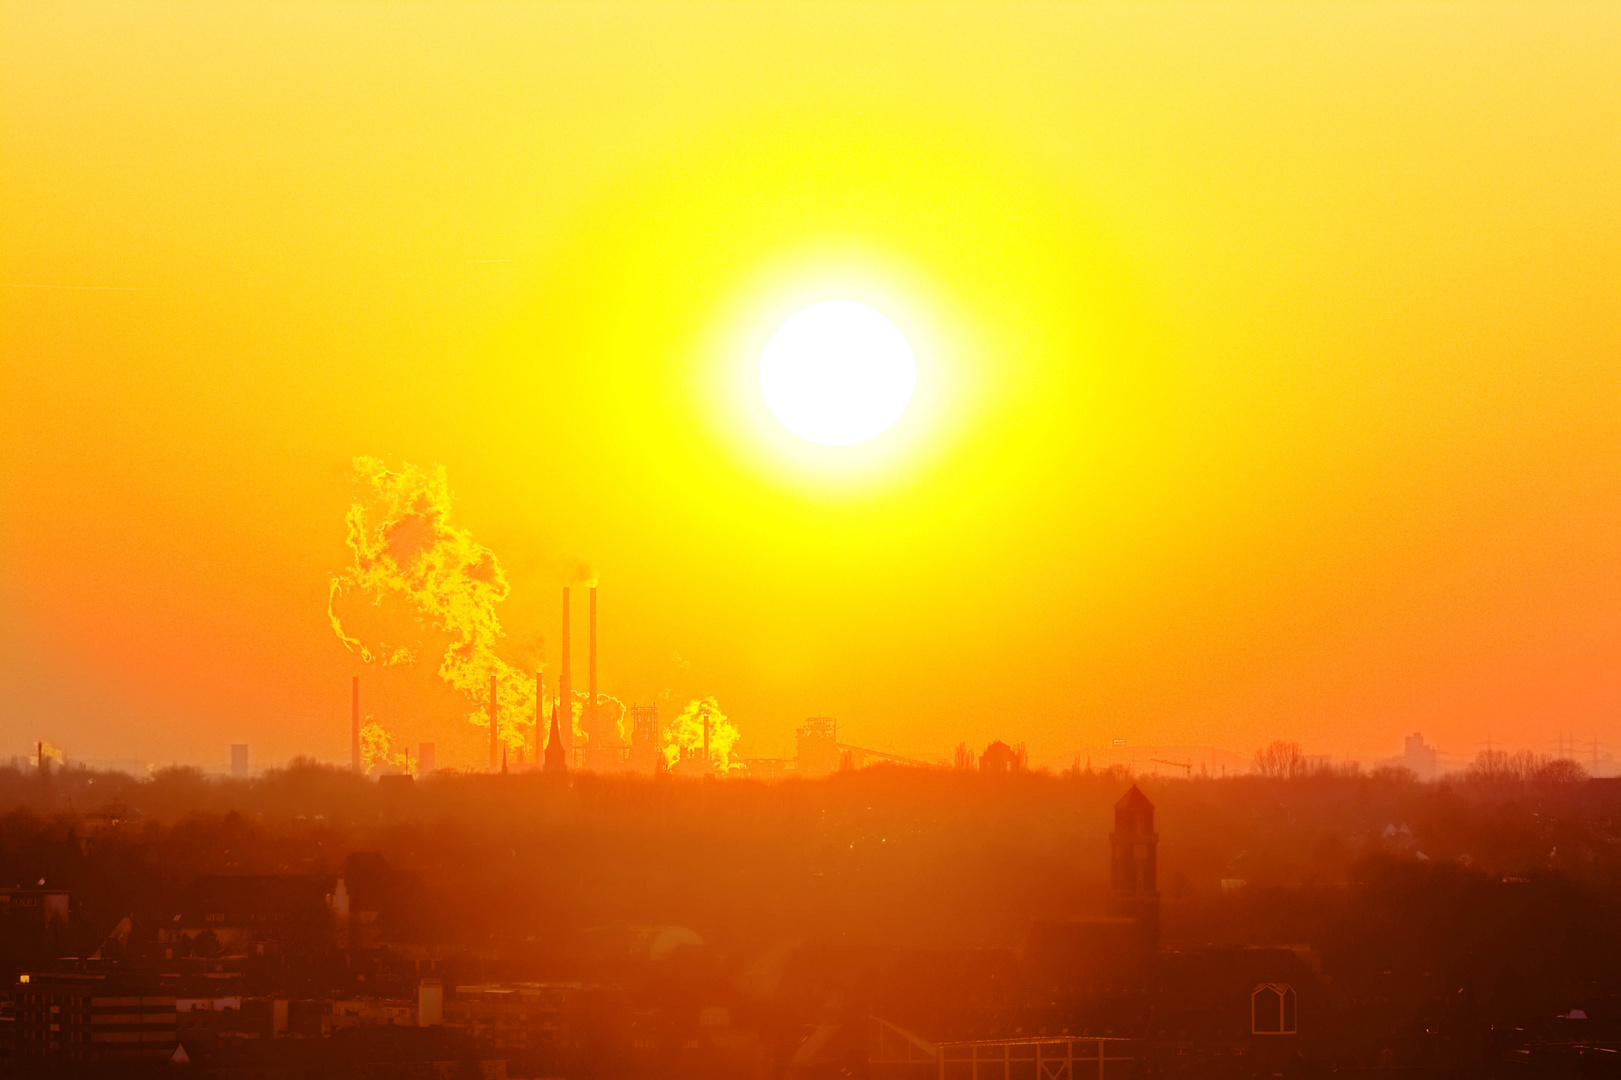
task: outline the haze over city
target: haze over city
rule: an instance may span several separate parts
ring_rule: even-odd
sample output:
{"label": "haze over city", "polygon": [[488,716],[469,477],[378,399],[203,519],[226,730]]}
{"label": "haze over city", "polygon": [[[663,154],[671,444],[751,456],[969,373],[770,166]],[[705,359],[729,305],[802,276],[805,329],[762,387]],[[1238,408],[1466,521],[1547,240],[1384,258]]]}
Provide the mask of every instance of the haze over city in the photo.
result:
{"label": "haze over city", "polygon": [[[1464,20],[1443,7],[1290,5],[905,8],[419,5],[397,19],[365,6],[9,4],[3,15],[4,524],[0,526],[0,723],[16,754],[45,738],[82,761],[223,766],[228,743],[251,743],[256,760],[347,759],[348,680],[364,667],[327,626],[328,582],[352,563],[343,528],[357,456],[446,471],[455,521],[498,556],[509,582],[498,652],[515,666],[556,665],[561,586],[601,577],[603,689],[628,702],[716,697],[758,756],[787,756],[805,716],[835,716],[861,744],[933,761],[1001,737],[1052,763],[1108,743],[1211,745],[1245,756],[1278,737],[1317,753],[1381,760],[1414,730],[1462,764],[1487,743],[1550,752],[1560,738],[1614,743],[1621,700],[1617,574],[1618,112],[1611,5],[1480,5]],[[916,394],[893,429],[856,447],[817,446],[775,422],[754,368],[765,339],[795,309],[841,297],[885,312],[918,353]],[[426,676],[371,679],[377,718],[465,765],[480,753],[467,702]]]}
{"label": "haze over city", "polygon": [[557,2],[550,0],[5,0],[0,35],[0,1080],[1584,1080],[1621,1074],[1621,3]]}

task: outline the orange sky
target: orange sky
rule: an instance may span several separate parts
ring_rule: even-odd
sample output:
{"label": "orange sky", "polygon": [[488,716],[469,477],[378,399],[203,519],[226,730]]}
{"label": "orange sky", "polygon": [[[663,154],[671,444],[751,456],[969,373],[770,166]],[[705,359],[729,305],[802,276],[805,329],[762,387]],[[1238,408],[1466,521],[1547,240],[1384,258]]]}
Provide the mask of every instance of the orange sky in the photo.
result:
{"label": "orange sky", "polygon": [[[325,622],[328,579],[347,565],[343,525],[355,455],[446,467],[458,522],[501,558],[513,590],[501,610],[510,662],[555,661],[558,588],[587,564],[602,578],[604,688],[630,700],[716,694],[756,754],[789,754],[800,717],[833,714],[850,741],[935,759],[962,741],[1024,740],[1038,762],[1113,739],[1212,743],[1244,752],[1280,736],[1318,752],[1385,755],[1413,728],[1461,758],[1487,738],[1540,750],[1561,732],[1621,744],[1621,15],[1616,4],[864,4],[179,4],[14,3],[0,14],[0,753],[48,738],[79,758],[224,764],[228,742],[249,741],[258,762],[347,755],[347,679],[358,667]],[[799,304],[835,295],[868,300],[902,323],[925,360],[914,410],[876,442],[841,453],[797,443],[762,415],[748,368],[762,335]],[[428,672],[366,671],[368,709],[407,740],[435,739],[448,763],[473,764],[480,737]]]}

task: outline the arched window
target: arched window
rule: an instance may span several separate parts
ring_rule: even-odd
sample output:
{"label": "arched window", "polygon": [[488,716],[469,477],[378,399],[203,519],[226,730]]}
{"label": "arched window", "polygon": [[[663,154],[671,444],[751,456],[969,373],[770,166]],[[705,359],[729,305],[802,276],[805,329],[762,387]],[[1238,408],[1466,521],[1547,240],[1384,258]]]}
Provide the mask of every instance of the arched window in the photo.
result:
{"label": "arched window", "polygon": [[1296,1007],[1296,993],[1289,984],[1259,984],[1252,992],[1252,1034],[1295,1034],[1297,1030]]}

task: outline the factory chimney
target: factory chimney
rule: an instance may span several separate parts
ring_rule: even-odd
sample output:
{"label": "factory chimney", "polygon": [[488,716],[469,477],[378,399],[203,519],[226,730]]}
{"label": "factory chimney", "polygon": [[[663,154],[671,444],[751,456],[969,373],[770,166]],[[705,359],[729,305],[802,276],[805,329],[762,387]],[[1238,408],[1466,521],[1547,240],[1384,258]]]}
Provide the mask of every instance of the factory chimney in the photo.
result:
{"label": "factory chimney", "polygon": [[554,711],[554,719],[562,734],[562,749],[566,757],[570,747],[572,732],[572,697],[570,611],[570,588],[565,586],[562,592],[562,616],[561,661],[559,677],[559,698],[564,711],[562,717],[558,717]]}
{"label": "factory chimney", "polygon": [[493,673],[490,677],[489,702],[488,708],[490,725],[490,741],[489,745],[490,771],[495,772],[499,764],[504,772],[504,757],[498,762],[499,730],[497,688],[497,678]]}
{"label": "factory chimney", "polygon": [[359,680],[358,675],[352,677],[351,752],[352,770],[357,775],[362,772],[361,741],[360,736],[361,727],[360,714]]}
{"label": "factory chimney", "polygon": [[606,742],[598,728],[597,717],[598,684],[597,679],[597,629],[598,623],[597,588],[594,584],[590,587],[589,606],[588,698],[584,726],[590,737],[593,748],[606,747]]}

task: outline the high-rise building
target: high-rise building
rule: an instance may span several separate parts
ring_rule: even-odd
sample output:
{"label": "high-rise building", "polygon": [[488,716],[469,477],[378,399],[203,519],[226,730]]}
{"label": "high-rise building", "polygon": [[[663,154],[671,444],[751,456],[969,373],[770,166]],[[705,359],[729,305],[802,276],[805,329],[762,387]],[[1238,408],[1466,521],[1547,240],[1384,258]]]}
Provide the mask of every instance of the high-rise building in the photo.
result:
{"label": "high-rise building", "polygon": [[1412,770],[1420,779],[1427,780],[1433,779],[1437,774],[1438,754],[1436,748],[1426,744],[1421,732],[1414,732],[1404,738],[1404,752],[1400,764]]}
{"label": "high-rise building", "polygon": [[230,748],[231,774],[233,778],[242,779],[247,778],[249,774],[248,744],[232,744]]}
{"label": "high-rise building", "polygon": [[418,768],[417,772],[419,777],[426,777],[436,769],[435,756],[435,744],[431,742],[424,742],[419,744],[418,761]]}

